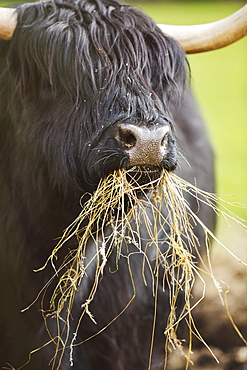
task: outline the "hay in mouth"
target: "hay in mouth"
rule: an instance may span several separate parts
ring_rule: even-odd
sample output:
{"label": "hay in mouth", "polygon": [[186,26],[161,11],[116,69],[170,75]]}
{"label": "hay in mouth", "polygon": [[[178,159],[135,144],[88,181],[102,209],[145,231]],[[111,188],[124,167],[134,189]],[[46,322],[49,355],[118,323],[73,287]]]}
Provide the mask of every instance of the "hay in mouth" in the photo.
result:
{"label": "hay in mouth", "polygon": [[[210,260],[210,239],[214,239],[234,256],[215,236],[192,210],[186,199],[186,193],[195,198],[199,205],[204,202],[217,213],[236,221],[238,225],[245,227],[232,213],[228,213],[224,207],[220,210],[216,205],[219,197],[200,190],[172,173],[163,171],[158,178],[151,179],[148,183],[140,184],[132,169],[116,171],[101,181],[97,189],[83,206],[82,211],[74,222],[67,228],[42,269],[50,262],[54,270],[54,275],[39,294],[43,301],[50,285],[55,283],[55,288],[50,299],[50,308],[47,312],[42,305],[42,311],[46,327],[51,339],[55,346],[55,355],[51,362],[51,368],[58,370],[61,365],[65,350],[70,348],[70,364],[73,365],[73,347],[80,345],[76,340],[82,318],[87,314],[93,321],[97,320],[90,311],[90,304],[93,300],[110,256],[116,250],[116,269],[118,269],[118,262],[122,255],[122,243],[131,243],[142,256],[144,263],[148,264],[153,280],[153,296],[157,303],[157,298],[158,272],[162,266],[164,285],[169,288],[170,306],[170,312],[165,330],[167,346],[178,348],[187,359],[189,365],[192,342],[192,333],[204,342],[195,325],[192,314],[193,308],[200,303],[205,294],[205,284],[203,278],[202,271],[211,276],[220,296],[222,296],[220,283],[213,273]],[[93,285],[87,297],[81,306],[81,315],[71,340],[71,314],[76,293],[92,264],[96,265]],[[176,333],[179,324],[183,319],[187,322],[191,339],[186,354]],[[140,227],[144,224],[148,233],[149,243],[154,250],[155,257],[151,262],[142,243]],[[191,305],[192,290],[196,278],[202,280],[203,288],[201,298]],[[194,232],[194,225],[200,225],[204,232],[206,248],[204,258],[198,240]],[[59,266],[59,252],[72,238],[76,238],[77,244],[74,249],[70,250]],[[49,329],[48,319],[52,316],[57,321],[57,336],[53,336]],[[178,314],[176,310],[179,293],[182,289],[184,293],[184,304],[182,309]],[[94,245],[95,254],[89,258],[87,250],[89,241]],[[153,338],[150,348],[149,370],[151,366]],[[131,269],[129,271],[135,293],[135,283]],[[134,295],[118,316],[126,309],[134,298]],[[160,249],[160,245],[167,244],[166,251]],[[104,327],[100,332],[110,325],[117,317]],[[163,213],[164,206],[167,211]],[[161,233],[162,239],[158,238]]]}

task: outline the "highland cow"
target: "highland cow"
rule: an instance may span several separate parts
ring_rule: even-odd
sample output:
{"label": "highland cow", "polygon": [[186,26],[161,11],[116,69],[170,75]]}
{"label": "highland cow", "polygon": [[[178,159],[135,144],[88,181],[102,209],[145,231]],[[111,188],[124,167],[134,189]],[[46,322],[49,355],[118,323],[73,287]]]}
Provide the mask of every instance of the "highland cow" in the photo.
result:
{"label": "highland cow", "polygon": [[[80,200],[83,194],[92,193],[101,179],[117,169],[140,166],[155,179],[163,168],[193,182],[195,177],[198,187],[211,192],[214,188],[213,154],[202,119],[190,91],[187,80],[188,68],[185,53],[174,39],[164,34],[152,20],[131,6],[118,4],[115,0],[53,0],[17,6],[18,22],[12,38],[0,42],[0,131],[0,195],[1,307],[0,323],[1,330],[0,365],[18,368],[28,361],[29,352],[44,346],[33,354],[24,369],[46,370],[53,356],[55,340],[48,336],[40,310],[39,299],[24,312],[53,274],[51,266],[38,273],[33,272],[43,265],[56,244],[56,240],[80,212]],[[98,325],[88,317],[83,317],[76,342],[86,342],[73,348],[73,369],[128,370],[147,369],[152,337],[154,302],[149,280],[145,285],[138,269],[141,259],[138,255],[131,261],[136,287],[135,298],[123,313],[119,315],[133,295],[127,261],[122,261],[118,273],[112,274],[114,255],[108,260],[108,267],[90,308]],[[163,368],[165,337],[163,333],[168,312],[168,297],[160,281],[152,359],[152,369]],[[82,283],[77,293],[72,315],[76,327],[81,308],[82,298],[89,287]],[[202,205],[200,209],[200,217],[209,228],[214,228],[214,214]],[[71,352],[67,347],[59,369],[70,369]],[[199,227],[194,231],[203,247],[204,240]],[[197,210],[196,200],[188,198],[192,209]],[[93,277],[88,274],[87,279],[89,286]],[[73,240],[67,246],[68,251],[73,245]],[[71,337],[76,328],[71,327]],[[47,298],[44,307],[50,305]],[[55,326],[51,316],[50,325]]]}

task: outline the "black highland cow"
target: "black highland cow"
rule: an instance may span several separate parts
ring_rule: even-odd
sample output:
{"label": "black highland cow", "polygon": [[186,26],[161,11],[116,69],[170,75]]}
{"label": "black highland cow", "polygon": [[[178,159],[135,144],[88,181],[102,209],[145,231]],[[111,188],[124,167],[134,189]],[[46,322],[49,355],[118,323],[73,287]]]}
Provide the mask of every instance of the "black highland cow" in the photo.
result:
{"label": "black highland cow", "polygon": [[[101,179],[115,170],[138,165],[154,176],[163,168],[176,171],[180,176],[192,182],[195,177],[198,187],[210,191],[214,190],[213,155],[203,123],[187,83],[187,66],[185,54],[175,40],[164,35],[155,23],[136,9],[112,0],[53,0],[17,6],[18,21],[13,37],[0,43],[0,216],[0,293],[1,301],[0,328],[1,332],[0,361],[1,368],[9,364],[17,369],[27,362],[29,352],[42,346],[50,340],[46,331],[38,303],[25,312],[20,311],[28,306],[53,273],[49,267],[37,274],[32,271],[43,265],[56,244],[56,240],[80,212],[79,198],[86,192],[92,193]],[[153,301],[150,286],[143,283],[137,267],[141,259],[137,256],[133,261],[134,278],[138,281],[135,299],[120,317],[98,335],[73,350],[73,368],[89,370],[147,370],[153,319]],[[117,274],[105,273],[91,307],[97,326],[88,318],[84,318],[80,328],[78,342],[92,336],[118,315],[131,297],[130,280],[127,264],[123,263]],[[160,286],[152,369],[163,368],[165,338],[163,333],[167,316],[168,298]],[[46,370],[54,354],[54,346],[52,342],[33,354],[25,369]],[[200,217],[210,229],[215,225],[212,212],[201,206]],[[76,324],[82,297],[88,286],[82,285],[76,297],[73,314]],[[70,369],[69,349],[63,358],[60,369]],[[204,241],[199,228],[195,232],[203,245]],[[191,208],[197,210],[196,201],[189,199]],[[115,264],[109,259],[109,267]]]}

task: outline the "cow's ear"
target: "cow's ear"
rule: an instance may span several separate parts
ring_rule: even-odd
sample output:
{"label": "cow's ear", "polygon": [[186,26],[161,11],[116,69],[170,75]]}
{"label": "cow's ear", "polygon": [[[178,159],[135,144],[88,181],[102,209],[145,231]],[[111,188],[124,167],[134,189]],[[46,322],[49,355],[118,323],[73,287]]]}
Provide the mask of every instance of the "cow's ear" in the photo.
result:
{"label": "cow's ear", "polygon": [[8,40],[12,38],[13,33],[17,25],[17,12],[15,9],[5,8],[0,8],[0,39],[4,40]]}
{"label": "cow's ear", "polygon": [[215,22],[200,25],[180,26],[158,24],[162,32],[172,37],[178,41],[187,53],[197,53],[222,48],[235,42],[247,35],[247,4],[228,17]]}

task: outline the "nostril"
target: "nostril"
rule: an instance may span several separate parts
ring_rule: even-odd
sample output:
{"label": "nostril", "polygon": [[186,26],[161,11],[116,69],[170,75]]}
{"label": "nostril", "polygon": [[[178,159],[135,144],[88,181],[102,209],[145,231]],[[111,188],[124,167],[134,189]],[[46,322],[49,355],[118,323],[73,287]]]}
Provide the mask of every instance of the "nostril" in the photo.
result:
{"label": "nostril", "polygon": [[163,137],[160,144],[161,146],[162,147],[167,145],[167,143],[169,131],[167,131]]}
{"label": "nostril", "polygon": [[135,136],[131,131],[127,130],[120,129],[119,132],[119,139],[123,146],[128,149],[134,147],[136,144],[137,140]]}

